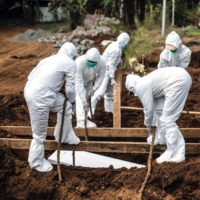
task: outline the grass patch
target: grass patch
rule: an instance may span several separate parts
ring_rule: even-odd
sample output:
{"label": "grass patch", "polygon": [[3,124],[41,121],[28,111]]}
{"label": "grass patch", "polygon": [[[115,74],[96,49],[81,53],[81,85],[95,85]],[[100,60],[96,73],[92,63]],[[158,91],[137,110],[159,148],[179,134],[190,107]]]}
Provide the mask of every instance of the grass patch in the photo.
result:
{"label": "grass patch", "polygon": [[189,30],[187,33],[188,36],[200,37],[200,29],[192,29],[194,30]]}
{"label": "grass patch", "polygon": [[50,31],[52,33],[65,33],[71,31],[70,26],[71,25],[67,22],[37,22],[35,26],[37,28],[43,29],[47,31]]}

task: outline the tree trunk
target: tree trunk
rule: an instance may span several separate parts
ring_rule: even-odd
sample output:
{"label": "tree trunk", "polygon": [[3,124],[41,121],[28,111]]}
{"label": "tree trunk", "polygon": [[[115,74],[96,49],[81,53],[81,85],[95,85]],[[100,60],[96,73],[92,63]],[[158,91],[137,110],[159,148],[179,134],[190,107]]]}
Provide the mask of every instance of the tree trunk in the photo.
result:
{"label": "tree trunk", "polygon": [[124,18],[126,23],[128,20],[128,23],[130,27],[130,28],[135,29],[136,29],[136,24],[134,19],[135,13],[136,12],[135,9],[134,5],[135,5],[136,0],[128,0],[124,1],[125,12],[123,13],[125,13]]}
{"label": "tree trunk", "polygon": [[23,0],[23,8],[25,20],[27,25],[34,25],[36,21],[37,14],[38,8],[39,5],[38,0],[36,0],[36,2],[32,0]]}
{"label": "tree trunk", "polygon": [[147,3],[147,1],[145,0],[146,1],[141,1],[137,2],[139,3],[139,12],[140,10],[138,17],[140,22],[144,21],[145,17],[145,7]]}

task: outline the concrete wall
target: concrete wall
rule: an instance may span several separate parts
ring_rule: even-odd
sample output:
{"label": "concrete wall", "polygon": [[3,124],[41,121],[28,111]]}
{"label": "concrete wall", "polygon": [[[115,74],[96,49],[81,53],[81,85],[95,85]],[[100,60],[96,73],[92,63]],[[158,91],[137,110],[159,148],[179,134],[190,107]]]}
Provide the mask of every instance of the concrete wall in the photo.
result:
{"label": "concrete wall", "polygon": [[41,16],[37,21],[44,22],[51,22],[55,21],[60,20],[63,18],[67,18],[67,13],[65,16],[62,12],[62,9],[60,8],[57,9],[57,20],[56,18],[53,14],[53,13],[48,11],[48,7],[40,7],[39,9],[42,15]]}

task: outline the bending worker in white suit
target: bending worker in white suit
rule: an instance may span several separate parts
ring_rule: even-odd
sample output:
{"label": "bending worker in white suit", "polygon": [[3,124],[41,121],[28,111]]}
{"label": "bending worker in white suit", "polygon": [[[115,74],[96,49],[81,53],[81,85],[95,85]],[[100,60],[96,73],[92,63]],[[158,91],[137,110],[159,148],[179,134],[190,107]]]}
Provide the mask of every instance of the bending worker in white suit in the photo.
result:
{"label": "bending worker in white suit", "polygon": [[181,67],[179,68],[187,69],[188,66],[190,62],[191,55],[191,51],[189,48],[182,44],[182,42],[178,34],[174,31],[172,31],[167,37],[165,43],[165,48],[162,52],[160,56],[160,59],[158,64],[158,68],[160,68],[172,66]]}
{"label": "bending worker in white suit", "polygon": [[[165,43],[166,43],[165,48],[161,54],[160,56],[160,60],[158,65],[158,69],[159,68],[174,66],[179,67],[185,69],[187,69],[190,62],[191,56],[191,51],[189,48],[182,44],[181,40],[178,34],[174,31],[172,31],[167,37]],[[157,98],[155,102],[155,113],[154,122],[156,127],[157,127],[155,136],[154,145],[159,144],[165,144],[165,140],[164,135],[160,126],[160,116],[161,118],[165,99],[164,97],[160,97],[162,98]],[[147,139],[147,143],[151,144],[152,138],[152,130],[148,129],[150,135]]]}
{"label": "bending worker in white suit", "polygon": [[[113,94],[113,88],[115,84],[116,86],[115,76],[115,72],[117,69],[117,65],[122,64],[122,60],[121,58],[122,54],[122,50],[128,48],[128,43],[130,39],[129,35],[126,32],[122,33],[117,37],[117,41],[111,43],[105,50],[103,54],[104,59],[105,57],[106,65],[106,72],[105,77],[99,89],[96,91],[91,100],[92,107],[92,111],[93,115],[95,113],[95,109],[98,101],[104,96],[104,105],[105,111],[114,113],[113,112],[113,99],[114,101]],[[90,112],[89,115],[90,117]]]}
{"label": "bending worker in white suit", "polygon": [[[76,59],[76,63],[77,67],[75,80],[76,96],[76,109],[77,127],[81,128],[85,127],[84,123],[85,119],[85,111],[88,112],[89,110],[89,105],[88,98],[89,96],[93,96],[95,91],[98,89],[102,82],[105,75],[106,65],[104,60],[97,49],[96,48],[92,48],[87,51],[85,55],[80,56]],[[96,127],[96,124],[87,119],[87,127]],[[95,78],[95,83],[94,80]],[[94,85],[93,84],[94,81]]]}
{"label": "bending worker in white suit", "polygon": [[43,144],[46,138],[49,114],[50,111],[57,112],[57,122],[54,133],[55,139],[58,143],[59,139],[59,135],[63,110],[63,104],[65,99],[64,95],[58,92],[66,81],[65,87],[65,91],[68,99],[66,106],[64,120],[63,134],[61,143],[75,144],[79,144],[80,140],[75,134],[72,127],[71,117],[73,112],[71,108],[75,109],[75,105],[72,107],[75,101],[75,84],[74,82],[75,78],[76,66],[75,62],[73,58],[76,54],[76,50],[75,46],[71,43],[67,43],[69,42],[63,44],[57,54],[46,58],[40,61],[38,65],[35,67],[29,75],[24,91],[24,96],[26,100],[29,110],[32,129],[33,134],[33,138],[30,147],[29,153],[28,160],[30,167],[38,171],[42,172],[46,172],[51,171],[53,167],[44,157],[44,146]]}
{"label": "bending worker in white suit", "polygon": [[191,78],[187,71],[178,67],[165,68],[158,69],[143,77],[142,78],[136,75],[127,74],[125,86],[128,90],[134,93],[138,96],[142,103],[144,108],[144,114],[145,116],[144,123],[148,128],[153,125],[153,120],[155,105],[154,100],[161,97],[165,97],[164,105],[162,115],[160,118],[161,123],[160,125],[166,140],[167,148],[165,152],[158,158],[156,159],[157,163],[168,162],[182,162],[185,158],[185,142],[183,137],[176,123],[184,107],[192,82]]}

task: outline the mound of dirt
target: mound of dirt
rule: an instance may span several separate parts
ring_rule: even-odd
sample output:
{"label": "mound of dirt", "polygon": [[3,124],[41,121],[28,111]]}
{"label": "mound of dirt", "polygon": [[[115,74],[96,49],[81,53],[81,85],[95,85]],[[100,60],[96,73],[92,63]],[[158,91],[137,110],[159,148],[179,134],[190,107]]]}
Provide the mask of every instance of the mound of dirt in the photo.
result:
{"label": "mound of dirt", "polygon": [[43,30],[44,29],[32,30],[34,29],[29,29],[23,33],[20,33],[16,35],[12,38],[12,40],[19,41],[38,41],[36,40],[42,37],[51,37],[54,35],[51,32]]}
{"label": "mound of dirt", "polygon": [[[46,199],[50,200],[59,199],[67,199],[74,200],[89,199],[93,200],[102,199],[120,199],[125,200],[136,199],[137,194],[144,180],[146,173],[146,168],[137,169],[137,168],[126,169],[126,168],[115,169],[111,166],[108,168],[90,168],[66,166],[61,166],[63,183],[61,185],[58,179],[58,175],[55,165],[53,171],[46,173],[40,173],[35,170],[31,170],[27,162],[23,157],[27,156],[28,152],[22,151],[15,152],[5,147],[0,147],[0,195],[2,200],[7,199],[26,199],[33,200]],[[168,200],[187,199],[199,199],[200,197],[199,185],[200,181],[199,167],[200,163],[200,158],[198,155],[197,157],[187,158],[185,162],[180,164],[170,163],[159,165],[153,161],[151,175],[143,195],[143,200],[159,200],[164,199]]]}

